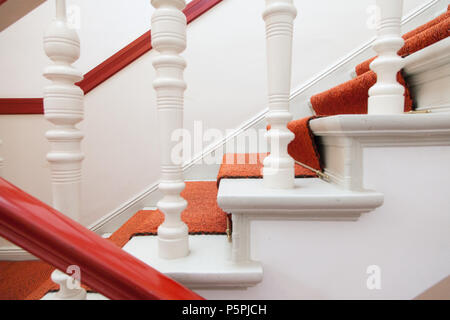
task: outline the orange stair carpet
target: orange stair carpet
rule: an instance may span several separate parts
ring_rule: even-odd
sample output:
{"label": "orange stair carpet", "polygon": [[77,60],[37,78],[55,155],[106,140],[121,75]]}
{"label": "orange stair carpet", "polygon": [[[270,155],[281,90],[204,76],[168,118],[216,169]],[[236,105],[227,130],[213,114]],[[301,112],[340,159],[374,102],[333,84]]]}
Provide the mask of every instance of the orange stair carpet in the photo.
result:
{"label": "orange stair carpet", "polygon": [[[251,178],[255,179],[262,178],[263,160],[269,154],[265,153],[258,154],[228,154],[224,155],[222,164],[219,171],[217,179],[217,184],[219,187],[221,179],[238,179]],[[314,172],[295,163],[295,174],[296,178],[316,177],[317,176]]]}
{"label": "orange stair carpet", "polygon": [[[39,300],[47,293],[58,289],[58,286],[51,281],[50,276],[54,269],[53,267],[42,261],[26,261],[22,262],[0,262],[0,300]],[[226,234],[227,222],[225,213],[219,208],[216,201],[217,195],[216,181],[203,181],[201,182],[186,182],[186,188],[181,194],[188,202],[188,207],[182,214],[182,219],[188,226],[191,234]],[[122,247],[133,237],[139,235],[155,235],[158,227],[163,222],[163,214],[157,210],[151,211],[139,211],[108,239],[120,247]]]}
{"label": "orange stair carpet", "polygon": [[[225,213],[219,207],[216,200],[218,192],[215,181],[198,181],[194,182],[186,182],[186,187],[181,194],[188,202],[188,206],[181,216],[182,220],[187,224],[191,235],[210,234],[226,234],[227,224]],[[109,238],[110,240],[122,247],[134,236],[141,235],[156,235],[158,226],[162,223],[164,219],[163,214],[158,210],[153,211],[139,211]]]}
{"label": "orange stair carpet", "polygon": [[[376,83],[377,77],[373,71],[369,71],[355,78],[328,90],[311,97],[311,103],[317,116],[331,116],[341,114],[367,114],[368,107],[369,89]],[[403,77],[399,72],[397,79],[405,88],[405,111],[412,111],[413,101],[410,92]]]}
{"label": "orange stair carpet", "polygon": [[37,290],[47,282],[54,268],[43,261],[24,261],[16,262],[0,261],[0,300],[24,300],[31,293]]}

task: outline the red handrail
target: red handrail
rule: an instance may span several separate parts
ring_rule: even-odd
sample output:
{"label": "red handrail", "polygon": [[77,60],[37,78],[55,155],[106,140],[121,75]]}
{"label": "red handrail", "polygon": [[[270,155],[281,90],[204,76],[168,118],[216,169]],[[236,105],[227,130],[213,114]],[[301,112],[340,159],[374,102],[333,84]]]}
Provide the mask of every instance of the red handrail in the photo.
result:
{"label": "red handrail", "polygon": [[65,271],[69,265],[77,265],[81,271],[81,279],[82,283],[111,299],[123,300],[127,299],[140,300],[150,299],[173,300],[197,300],[203,298],[127,253],[109,241],[101,237],[11,184],[0,177],[0,235],[60,270]]}

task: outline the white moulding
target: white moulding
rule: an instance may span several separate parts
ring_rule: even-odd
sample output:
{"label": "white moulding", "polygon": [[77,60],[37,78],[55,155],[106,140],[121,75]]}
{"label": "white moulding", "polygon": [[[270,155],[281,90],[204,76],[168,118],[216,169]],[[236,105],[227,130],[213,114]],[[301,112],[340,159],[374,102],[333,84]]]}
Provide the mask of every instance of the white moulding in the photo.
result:
{"label": "white moulding", "polygon": [[310,125],[312,130],[316,136],[327,137],[353,137],[371,144],[380,146],[391,145],[403,145],[408,141],[422,145],[423,143],[440,144],[442,140],[448,140],[450,136],[450,114],[411,114],[389,115],[340,115],[311,120]]}
{"label": "white moulding", "polygon": [[12,247],[6,247],[0,248],[0,261],[25,261],[40,260],[25,250],[21,248],[14,246]]}

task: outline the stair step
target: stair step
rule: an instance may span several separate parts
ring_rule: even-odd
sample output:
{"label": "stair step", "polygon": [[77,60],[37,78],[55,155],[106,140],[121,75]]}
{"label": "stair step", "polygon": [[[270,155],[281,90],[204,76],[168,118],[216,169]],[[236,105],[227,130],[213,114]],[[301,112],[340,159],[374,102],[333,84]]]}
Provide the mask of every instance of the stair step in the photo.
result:
{"label": "stair step", "polygon": [[253,286],[261,282],[263,273],[261,264],[257,262],[239,263],[235,263],[231,262],[231,244],[227,241],[227,237],[223,235],[189,235],[190,254],[187,257],[173,260],[162,259],[158,257],[158,238],[155,236],[135,236],[122,248],[127,252],[151,266],[166,275],[190,288],[244,288]]}
{"label": "stair step", "polygon": [[346,190],[334,184],[329,183],[317,178],[295,179],[295,189],[272,189],[264,187],[264,181],[259,179],[222,179],[218,194],[218,204],[224,211],[235,214],[250,214],[253,219],[273,219],[294,218],[302,220],[357,220],[362,213],[371,211],[383,204],[383,194],[372,191],[363,191],[359,192]]}

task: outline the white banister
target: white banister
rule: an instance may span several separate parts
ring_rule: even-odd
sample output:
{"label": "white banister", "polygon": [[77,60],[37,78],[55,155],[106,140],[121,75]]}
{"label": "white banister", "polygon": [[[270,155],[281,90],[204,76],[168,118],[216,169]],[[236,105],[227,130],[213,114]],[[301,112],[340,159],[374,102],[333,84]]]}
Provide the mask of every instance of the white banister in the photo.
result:
{"label": "white banister", "polygon": [[182,10],[186,5],[184,0],[151,0],[152,4],[156,9],[152,17],[152,47],[160,53],[153,59],[153,64],[157,72],[157,76],[153,84],[157,94],[157,102],[161,150],[161,177],[159,188],[164,196],[157,204],[160,211],[164,213],[165,219],[158,229],[158,235],[159,257],[166,259],[172,259],[184,257],[189,254],[188,229],[186,225],[181,219],[181,214],[187,205],[186,200],[181,197],[180,193],[185,187],[181,164],[172,157],[172,151],[178,142],[171,140],[173,131],[183,128],[183,116],[184,94],[186,87],[183,75],[186,64],[185,60],[179,55],[186,49],[186,18]]}
{"label": "white banister", "polygon": [[[45,118],[56,126],[47,132],[46,136],[52,149],[46,156],[50,164],[52,187],[53,207],[74,220],[80,221],[81,185],[81,164],[84,157],[81,151],[82,132],[74,126],[83,119],[83,91],[75,83],[83,79],[82,74],[71,65],[80,57],[80,42],[76,31],[68,27],[66,15],[66,0],[55,0],[56,15],[44,37],[44,48],[47,55],[54,63],[45,69],[44,76],[52,82],[44,88],[44,110]],[[52,275],[52,280],[60,285],[60,291],[56,294],[56,299],[69,300],[81,300],[86,298],[86,293],[83,289],[71,290],[65,285],[70,277],[55,269]]]}
{"label": "white banister", "polygon": [[379,11],[380,17],[377,28],[377,38],[373,45],[373,49],[377,52],[378,56],[370,65],[370,69],[377,73],[377,83],[369,89],[368,114],[399,114],[404,112],[404,95],[405,89],[397,80],[397,73],[404,67],[404,59],[397,54],[404,44],[404,40],[401,36],[401,23],[403,7],[403,0],[377,0],[377,8]]}
{"label": "white banister", "polygon": [[263,15],[266,27],[268,70],[268,79],[269,111],[266,118],[268,123],[271,127],[267,134],[270,146],[270,155],[265,158],[263,173],[265,185],[270,188],[275,188],[286,189],[294,187],[294,161],[288,153],[287,148],[288,144],[293,140],[294,135],[291,131],[287,129],[287,124],[292,118],[289,108],[289,103],[291,84],[292,52],[293,30],[293,23],[296,16],[297,12],[292,0],[266,0],[266,8]]}

